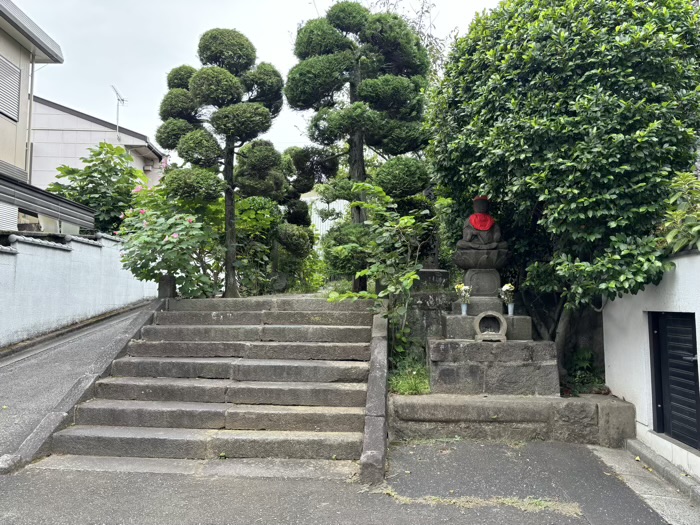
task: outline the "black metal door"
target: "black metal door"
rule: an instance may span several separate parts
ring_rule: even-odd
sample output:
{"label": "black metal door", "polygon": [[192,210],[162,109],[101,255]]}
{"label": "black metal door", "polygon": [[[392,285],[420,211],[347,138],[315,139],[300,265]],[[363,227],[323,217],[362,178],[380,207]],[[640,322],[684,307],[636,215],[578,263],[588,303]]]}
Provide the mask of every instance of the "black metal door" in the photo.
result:
{"label": "black metal door", "polygon": [[658,425],[659,430],[682,442],[700,450],[700,383],[698,375],[698,356],[694,314],[675,313],[658,314],[658,381],[661,392],[657,392],[657,407],[661,403]]}

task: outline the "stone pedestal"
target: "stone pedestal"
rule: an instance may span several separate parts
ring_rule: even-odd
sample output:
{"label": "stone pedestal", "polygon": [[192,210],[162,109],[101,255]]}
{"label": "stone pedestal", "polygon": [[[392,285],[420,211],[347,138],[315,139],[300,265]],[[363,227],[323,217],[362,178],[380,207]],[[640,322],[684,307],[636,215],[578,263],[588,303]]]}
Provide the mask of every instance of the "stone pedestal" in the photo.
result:
{"label": "stone pedestal", "polygon": [[[499,271],[493,268],[470,268],[465,272],[464,283],[472,287],[472,295],[466,316],[461,315],[461,306],[459,302],[452,303],[452,314],[442,314],[441,336],[428,339],[427,355],[430,371],[431,389],[433,393],[477,395],[535,395],[558,396],[560,388],[555,343],[532,340],[532,319],[527,316],[504,316],[505,308],[498,294],[501,286]],[[483,320],[497,324],[492,327]],[[501,339],[497,343],[490,340]]]}
{"label": "stone pedestal", "polygon": [[482,296],[498,297],[498,292],[501,286],[501,280],[499,272],[494,269],[470,269],[465,273],[464,280],[464,284],[472,287],[472,295],[477,297]]}

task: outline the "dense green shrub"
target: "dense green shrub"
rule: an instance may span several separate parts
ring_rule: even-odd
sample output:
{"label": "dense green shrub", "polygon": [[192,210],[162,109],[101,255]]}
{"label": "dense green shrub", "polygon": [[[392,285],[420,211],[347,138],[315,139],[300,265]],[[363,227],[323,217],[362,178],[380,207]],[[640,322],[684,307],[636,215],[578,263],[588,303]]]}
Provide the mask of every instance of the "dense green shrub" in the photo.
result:
{"label": "dense green shrub", "polygon": [[221,147],[215,137],[205,129],[198,129],[187,134],[180,139],[177,146],[177,152],[183,160],[190,163],[194,166],[205,168],[210,168],[218,165],[222,155]]}
{"label": "dense green shrub", "polygon": [[256,51],[250,40],[238,31],[230,29],[211,29],[203,34],[199,41],[198,54],[202,64],[222,67],[234,75],[238,75],[245,72],[254,66],[256,58]]}
{"label": "dense green shrub", "polygon": [[182,200],[194,205],[204,205],[212,203],[222,198],[225,187],[225,183],[218,174],[212,171],[199,168],[182,168],[169,171],[166,176],[162,179],[161,183],[166,194],[169,198]]}
{"label": "dense green shrub", "polygon": [[191,94],[186,89],[178,88],[174,88],[167,93],[161,103],[159,113],[161,119],[165,121],[169,119],[181,119],[190,122],[196,122],[198,114],[198,106]]}
{"label": "dense green shrub", "polygon": [[83,164],[83,168],[75,168],[64,165],[58,167],[57,181],[50,184],[46,190],[94,209],[95,215],[95,227],[97,231],[111,233],[118,229],[124,216],[124,212],[132,206],[134,197],[134,189],[138,192],[147,181],[142,172],[132,167],[133,159],[123,147],[101,142],[97,148],[90,148],[88,156],[80,159]]}
{"label": "dense green shrub", "polygon": [[166,149],[171,150],[176,148],[180,139],[190,132],[195,130],[195,125],[183,119],[171,118],[162,123],[156,132],[156,140],[160,146]]}
{"label": "dense green shrub", "polygon": [[174,89],[178,88],[183,89],[188,89],[190,80],[193,74],[197,71],[194,67],[187,65],[183,65],[174,68],[167,74],[167,85],[168,89]]}
{"label": "dense green shrub", "polygon": [[386,194],[395,199],[401,199],[421,193],[429,187],[430,179],[425,162],[418,159],[407,157],[396,157],[390,159],[380,166],[373,178],[374,183],[382,188]]}
{"label": "dense green shrub", "polygon": [[570,306],[590,303],[602,295],[611,298],[642,289],[646,283],[659,281],[665,268],[651,233],[663,218],[672,178],[690,168],[695,158],[700,120],[700,24],[695,5],[684,0],[641,1],[551,0],[505,0],[495,9],[476,17],[467,35],[456,42],[446,66],[444,78],[432,94],[430,114],[431,147],[429,154],[440,185],[453,201],[452,242],[456,241],[463,219],[469,215],[472,196],[489,194],[496,203],[496,212],[514,252],[514,268],[535,291],[560,293]]}
{"label": "dense green shrub", "polygon": [[331,278],[346,277],[353,277],[356,273],[366,267],[368,255],[366,244],[368,232],[366,226],[359,224],[354,224],[348,221],[341,221],[332,226],[322,239],[323,258],[327,265]]}
{"label": "dense green shrub", "polygon": [[201,106],[211,105],[218,107],[222,107],[240,102],[244,93],[244,87],[241,81],[233,75],[228,70],[215,66],[203,68],[195,72],[191,77],[189,83],[189,90],[196,103]]}

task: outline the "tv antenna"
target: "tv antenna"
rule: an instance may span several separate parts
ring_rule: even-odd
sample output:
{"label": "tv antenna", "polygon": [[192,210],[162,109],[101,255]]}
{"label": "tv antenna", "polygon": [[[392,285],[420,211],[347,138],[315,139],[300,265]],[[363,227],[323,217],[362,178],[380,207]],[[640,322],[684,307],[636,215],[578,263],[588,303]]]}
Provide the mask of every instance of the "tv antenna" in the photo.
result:
{"label": "tv antenna", "polygon": [[120,142],[121,140],[119,133],[119,123],[120,107],[125,105],[127,101],[120,93],[114,85],[111,85],[112,88],[117,98],[117,111],[116,126],[117,138]]}

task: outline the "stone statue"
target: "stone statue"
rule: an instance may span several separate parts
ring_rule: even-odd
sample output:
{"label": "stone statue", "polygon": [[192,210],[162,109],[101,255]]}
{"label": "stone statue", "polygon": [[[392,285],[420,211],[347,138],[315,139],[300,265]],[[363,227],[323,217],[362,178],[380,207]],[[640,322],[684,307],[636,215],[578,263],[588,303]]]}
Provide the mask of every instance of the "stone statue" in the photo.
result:
{"label": "stone statue", "polygon": [[480,269],[492,269],[497,270],[503,267],[508,257],[508,243],[502,240],[500,228],[493,218],[489,213],[489,201],[487,197],[480,196],[473,199],[474,213],[465,221],[463,229],[463,238],[457,244],[457,249],[454,254],[454,261],[457,266],[465,270]]}
{"label": "stone statue", "polygon": [[474,213],[465,221],[463,229],[463,238],[457,244],[457,248],[461,250],[484,250],[507,249],[507,243],[501,240],[501,233],[500,228],[491,215],[489,215],[489,201],[487,197],[481,196],[474,198],[473,203]]}

